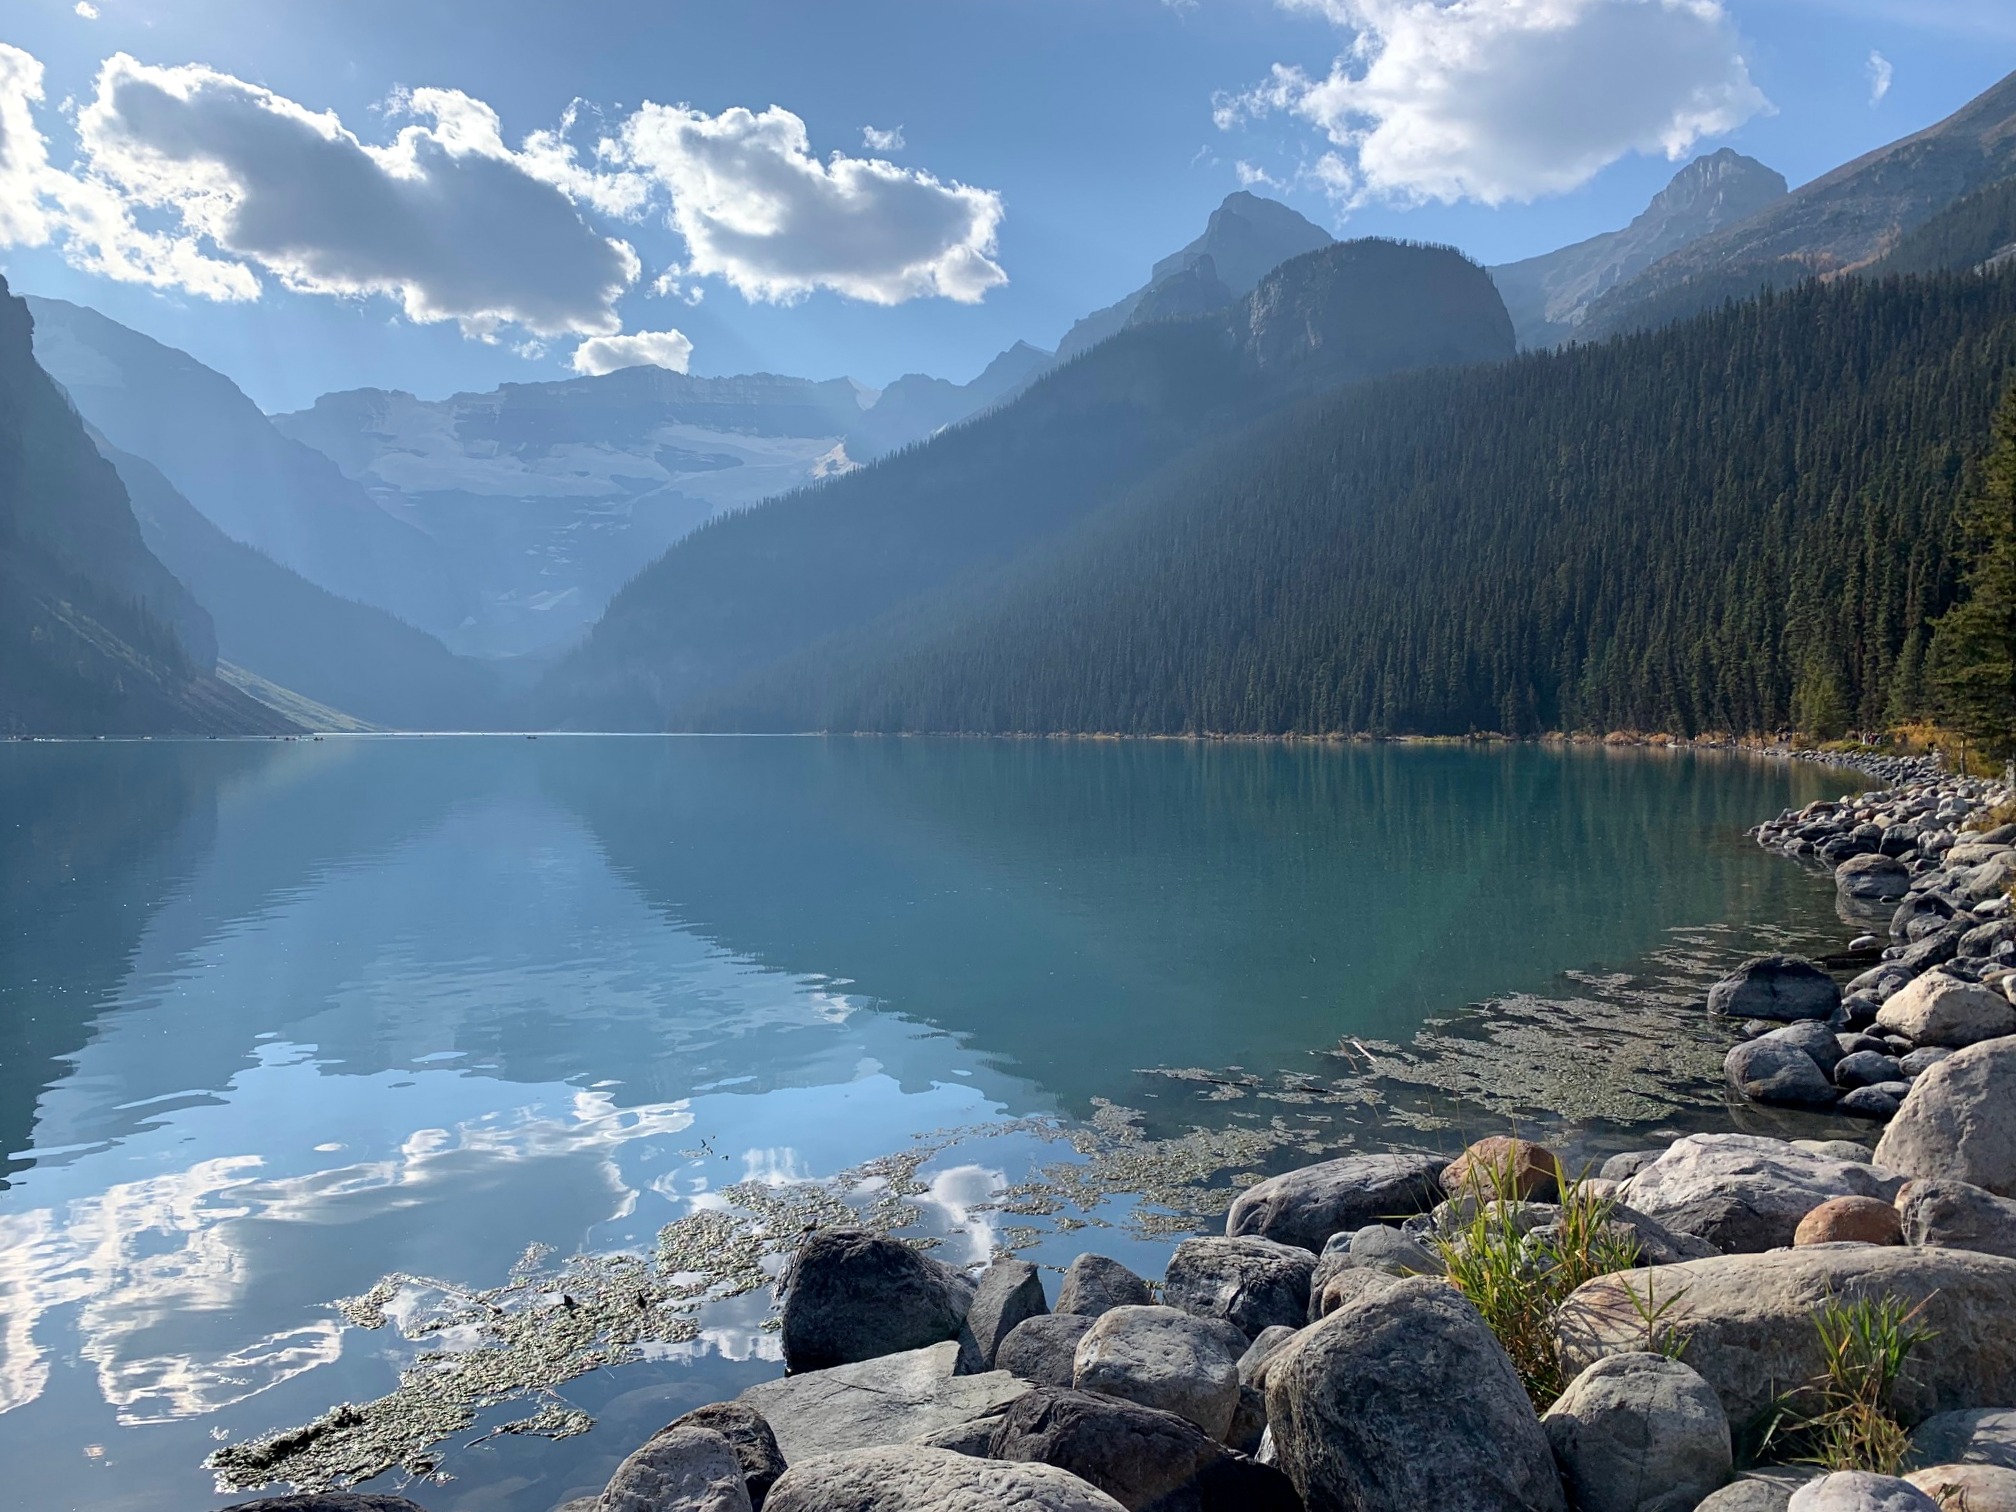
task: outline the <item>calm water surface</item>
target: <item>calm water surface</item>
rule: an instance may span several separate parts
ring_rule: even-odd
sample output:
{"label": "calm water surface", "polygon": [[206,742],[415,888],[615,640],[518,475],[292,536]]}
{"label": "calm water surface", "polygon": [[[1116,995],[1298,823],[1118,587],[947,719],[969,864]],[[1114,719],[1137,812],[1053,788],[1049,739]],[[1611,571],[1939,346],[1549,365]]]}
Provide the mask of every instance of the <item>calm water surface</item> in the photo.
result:
{"label": "calm water surface", "polygon": [[[1143,1067],[1301,1069],[1342,1035],[1403,1040],[1424,1019],[1503,992],[1558,990],[1564,969],[1626,970],[1680,929],[1766,915],[1831,938],[1825,887],[1740,838],[1758,817],[1847,784],[1813,768],[1634,752],[751,739],[495,738],[0,746],[0,1450],[11,1506],[177,1512],[223,1504],[200,1461],[214,1447],[386,1393],[410,1347],[348,1325],[327,1305],[395,1270],[494,1286],[532,1243],[568,1254],[635,1247],[732,1180],[823,1177],[936,1129],[1154,1098]],[[555,1446],[504,1438],[446,1449],[450,1482],[413,1493],[434,1512],[539,1512],[597,1485],[615,1459],[674,1413],[780,1370],[755,1297],[721,1309],[699,1341],[562,1388],[602,1426]],[[964,1209],[1016,1152],[984,1141],[946,1162],[927,1199],[958,1243],[984,1254],[992,1234]],[[1158,1253],[1118,1234],[1098,1246],[1155,1271]]]}

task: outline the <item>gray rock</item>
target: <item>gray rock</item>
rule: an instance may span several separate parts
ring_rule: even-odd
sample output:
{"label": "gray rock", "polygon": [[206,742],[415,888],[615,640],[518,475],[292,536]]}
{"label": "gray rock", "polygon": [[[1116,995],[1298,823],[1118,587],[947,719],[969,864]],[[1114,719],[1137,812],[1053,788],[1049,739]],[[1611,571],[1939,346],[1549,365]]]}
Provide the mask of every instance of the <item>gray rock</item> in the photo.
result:
{"label": "gray rock", "polygon": [[1926,934],[1909,945],[1897,959],[1897,964],[1914,976],[1952,961],[1958,953],[1959,945],[1966,931],[1955,924]]}
{"label": "gray rock", "polygon": [[1622,1152],[1607,1158],[1599,1169],[1598,1174],[1603,1180],[1624,1181],[1664,1153],[1663,1148]]}
{"label": "gray rock", "polygon": [[957,1336],[972,1295],[971,1284],[962,1276],[906,1244],[864,1230],[836,1229],[814,1232],[799,1250],[786,1275],[782,1317],[782,1346],[787,1367],[794,1372],[814,1371],[922,1348]]}
{"label": "gray rock", "polygon": [[753,1507],[761,1509],[769,1489],[785,1468],[784,1458],[768,1422],[746,1403],[726,1402],[705,1405],[674,1420],[667,1428],[697,1427],[717,1433],[727,1441],[739,1461]]}
{"label": "gray rock", "polygon": [[1696,1512],[1784,1512],[1793,1493],[1803,1485],[1818,1477],[1818,1472],[1808,1468],[1764,1467],[1747,1472],[1709,1496],[1698,1505]]}
{"label": "gray rock", "polygon": [[1300,1330],[1283,1326],[1274,1326],[1263,1331],[1252,1343],[1236,1364],[1242,1385],[1256,1386],[1264,1390],[1267,1371],[1272,1362]]}
{"label": "gray rock", "polygon": [[996,1353],[995,1367],[1036,1385],[1068,1387],[1073,1380],[1075,1353],[1079,1341],[1095,1320],[1090,1315],[1055,1313],[1026,1320],[1008,1333]]}
{"label": "gray rock", "polygon": [[1911,1472],[1905,1478],[1950,1512],[2016,1512],[2016,1470],[1984,1464],[1948,1464]]}
{"label": "gray rock", "polygon": [[2016,1203],[1965,1182],[1939,1178],[1924,1178],[1908,1181],[1896,1200],[1906,1244],[1964,1249],[2016,1258]]}
{"label": "gray rock", "polygon": [[961,1373],[976,1374],[993,1368],[1000,1341],[1020,1323],[1048,1312],[1039,1274],[1034,1264],[1006,1257],[991,1264],[981,1276],[959,1334]]}
{"label": "gray rock", "polygon": [[1012,1462],[1039,1462],[1068,1471],[1138,1512],[1300,1512],[1300,1503],[1285,1476],[1219,1444],[1182,1416],[1094,1393],[1046,1388],[1031,1392],[1009,1411],[991,1449],[995,1458]]}
{"label": "gray rock", "polygon": [[1961,956],[1983,958],[1995,956],[1999,947],[2016,941],[2016,920],[2005,918],[1991,919],[1970,929],[1963,935],[1958,952]]}
{"label": "gray rock", "polygon": [[794,1464],[773,1490],[769,1512],[1124,1512],[1121,1504],[1074,1475],[1049,1465],[1000,1462],[929,1446],[899,1445],[825,1455]]}
{"label": "gray rock", "polygon": [[1915,1468],[1946,1464],[1985,1464],[2016,1470],[2016,1408],[1988,1408],[1945,1412],[1924,1419],[1912,1432],[1907,1467]]}
{"label": "gray rock", "polygon": [[993,1440],[1007,1417],[1004,1412],[975,1419],[930,1433],[914,1441],[922,1446],[945,1449],[979,1458],[991,1458]]}
{"label": "gray rock", "polygon": [[1350,1233],[1334,1234],[1318,1258],[1310,1287],[1310,1318],[1320,1315],[1315,1304],[1328,1280],[1347,1269],[1372,1269],[1394,1276],[1411,1274],[1440,1275],[1447,1269],[1441,1258],[1415,1235],[1386,1225],[1372,1224]]}
{"label": "gray rock", "polygon": [[1866,854],[1849,858],[1835,869],[1836,891],[1844,901],[1868,906],[1893,904],[1904,897],[1911,880],[1910,870],[1897,859],[1877,854]]}
{"label": "gray rock", "polygon": [[1430,1210],[1443,1199],[1439,1176],[1445,1161],[1436,1155],[1370,1154],[1349,1156],[1285,1173],[1251,1187],[1234,1200],[1227,1219],[1227,1236],[1256,1235],[1318,1252],[1332,1235]]}
{"label": "gray rock", "polygon": [[1925,1071],[1954,1053],[1952,1049],[1942,1046],[1925,1046],[1913,1050],[1901,1058],[1900,1068],[1906,1079],[1914,1080]]}
{"label": "gray rock", "polygon": [[1833,1074],[1836,1085],[1845,1090],[1899,1080],[1903,1077],[1903,1066],[1897,1057],[1868,1050],[1862,1050],[1842,1058],[1835,1068]]}
{"label": "gray rock", "polygon": [[1661,1329],[1686,1342],[1685,1359],[1716,1390],[1732,1423],[1746,1423],[1790,1384],[1810,1381],[1824,1368],[1813,1315],[1826,1301],[1894,1296],[1910,1307],[1923,1302],[1922,1323],[1935,1332],[1938,1345],[1919,1351],[1895,1388],[1894,1402],[1905,1422],[1932,1413],[2016,1401],[2016,1333],[2001,1323],[2016,1306],[2016,1260],[1959,1250],[1856,1244],[1826,1244],[1759,1254],[1732,1255],[1598,1277],[1577,1289],[1559,1310],[1554,1327],[1565,1369],[1577,1370],[1607,1355],[1643,1350],[1647,1344],[1644,1308],[1665,1307]]}
{"label": "gray rock", "polygon": [[1306,1317],[1315,1258],[1307,1249],[1252,1236],[1233,1238],[1195,1238],[1180,1243],[1169,1263],[1163,1285],[1164,1302],[1194,1316],[1223,1318],[1250,1340],[1269,1326],[1300,1326]]}
{"label": "gray rock", "polygon": [[1788,1512],[1938,1512],[1938,1504],[1903,1478],[1851,1471],[1830,1474],[1808,1483],[1793,1494],[1788,1503]]}
{"label": "gray rock", "polygon": [[1789,955],[1767,955],[1747,961],[1711,988],[1707,1000],[1709,1013],[1734,1018],[1785,1021],[1830,1018],[1840,1003],[1840,990],[1831,977],[1809,960]]}
{"label": "gray rock", "polygon": [[877,1445],[910,1443],[953,1426],[998,1413],[1030,1388],[1029,1383],[1001,1370],[979,1375],[956,1375],[959,1345],[951,1340],[929,1348],[756,1384],[738,1398],[768,1421],[786,1461],[794,1466],[808,1457]]}
{"label": "gray rock", "polygon": [[1804,1154],[1838,1160],[1869,1164],[1873,1162],[1873,1150],[1869,1147],[1850,1140],[1842,1139],[1812,1140],[1799,1139],[1788,1142],[1794,1150]]}
{"label": "gray rock", "polygon": [[1836,1089],[1813,1058],[1797,1047],[1766,1036],[1734,1046],[1725,1057],[1725,1077],[1732,1088],[1752,1101],[1791,1106],[1824,1106],[1836,1099]]}
{"label": "gray rock", "polygon": [[1254,1455],[1264,1437],[1266,1426],[1266,1413],[1264,1391],[1241,1380],[1232,1422],[1224,1438],[1225,1445],[1241,1454]]}
{"label": "gray rock", "polygon": [[1959,897],[1969,902],[1984,901],[2009,892],[2012,883],[2016,883],[2016,854],[2004,852],[1978,865],[1953,872],[1952,891]]}
{"label": "gray rock", "polygon": [[1599,1359],[1574,1379],[1541,1419],[1577,1512],[1687,1512],[1727,1479],[1733,1466],[1730,1426],[1715,1391],[1689,1366],[1655,1353],[1630,1353]]}
{"label": "gray rock", "polygon": [[1625,1185],[1626,1204],[1675,1232],[1695,1235],[1726,1252],[1749,1252],[1789,1245],[1800,1218],[1821,1202],[1836,1196],[1869,1196],[1892,1200],[1903,1178],[1863,1162],[1810,1154],[1780,1140],[1737,1134],[1706,1134],[1684,1137]]}
{"label": "gray rock", "polygon": [[1206,1321],[1167,1306],[1131,1306],[1112,1309],[1098,1318],[1077,1344],[1073,1385],[1079,1390],[1099,1392],[1181,1415],[1214,1439],[1223,1440],[1231,1426],[1240,1395],[1236,1361],[1241,1350],[1228,1349],[1225,1337]]}
{"label": "gray rock", "polygon": [[1835,1105],[1836,1111],[1857,1116],[1883,1120],[1891,1119],[1900,1110],[1907,1087],[1905,1083],[1885,1083],[1853,1089],[1844,1094]]}
{"label": "gray rock", "polygon": [[1877,1015],[1878,1025],[1919,1045],[1939,1045],[1956,1049],[2016,1033],[2016,1008],[2000,994],[1978,984],[1962,981],[1942,971],[1928,971],[1885,1002]]}
{"label": "gray rock", "polygon": [[1641,1212],[1621,1202],[1614,1202],[1609,1211],[1608,1223],[1628,1230],[1639,1251],[1638,1264],[1642,1266],[1667,1265],[1690,1259],[1706,1258],[1719,1252],[1714,1244],[1695,1235],[1672,1230]]}
{"label": "gray rock", "polygon": [[1944,1177],[1965,1181],[2004,1197],[2016,1197],[2016,1039],[1974,1044],[1933,1066],[1918,1077],[1877,1147],[1877,1160],[1910,1177]]}
{"label": "gray rock", "polygon": [[750,1512],[753,1506],[739,1459],[726,1437],[695,1425],[663,1429],[622,1462],[601,1495],[597,1512]]}
{"label": "gray rock", "polygon": [[1510,1361],[1475,1309],[1444,1282],[1412,1277],[1394,1281],[1301,1333],[1270,1366],[1267,1389],[1269,1430],[1276,1460],[1311,1509],[1349,1509],[1359,1512],[1563,1512],[1565,1502],[1545,1433]]}
{"label": "gray rock", "polygon": [[1055,1309],[1057,1313],[1095,1317],[1117,1306],[1150,1305],[1155,1299],[1147,1282],[1116,1260],[1098,1254],[1084,1253],[1074,1258],[1065,1271]]}
{"label": "gray rock", "polygon": [[1763,1037],[1767,1041],[1796,1047],[1811,1057],[1823,1073],[1831,1076],[1843,1053],[1838,1036],[1827,1021],[1809,1019],[1776,1028]]}

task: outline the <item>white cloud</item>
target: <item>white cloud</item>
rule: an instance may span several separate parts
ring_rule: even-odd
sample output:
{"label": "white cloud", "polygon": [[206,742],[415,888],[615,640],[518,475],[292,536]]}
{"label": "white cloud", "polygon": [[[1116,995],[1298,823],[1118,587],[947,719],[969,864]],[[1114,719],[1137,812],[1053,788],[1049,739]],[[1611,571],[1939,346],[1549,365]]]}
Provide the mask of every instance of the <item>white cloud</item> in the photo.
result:
{"label": "white cloud", "polygon": [[622,162],[654,177],[670,197],[672,224],[687,243],[689,276],[720,276],[750,300],[791,301],[820,288],[881,305],[932,295],[972,303],[1007,278],[992,256],[1003,207],[999,195],[881,161],[834,154],[824,162],[812,157],[804,121],[778,106],[759,113],[736,107],[711,117],[689,108],[646,104],[624,123],[618,150]]}
{"label": "white cloud", "polygon": [[901,124],[893,128],[885,130],[870,126],[862,127],[863,144],[870,150],[877,152],[889,152],[903,149],[907,145]]}
{"label": "white cloud", "polygon": [[571,365],[577,373],[597,376],[628,367],[653,365],[681,373],[686,372],[693,347],[691,340],[675,328],[662,331],[645,331],[619,335],[596,336],[582,342],[574,352]]}
{"label": "white cloud", "polygon": [[99,15],[98,7],[89,0],[78,0],[73,9],[76,15],[87,20],[96,20]]}
{"label": "white cloud", "polygon": [[1889,91],[1894,79],[1894,65],[1878,51],[1872,50],[1867,60],[1866,69],[1870,89],[1869,102],[1872,107],[1882,101]]}
{"label": "white cloud", "polygon": [[48,174],[46,143],[35,123],[34,109],[44,98],[42,64],[29,53],[0,42],[0,245],[43,245],[51,233],[42,190]]}
{"label": "white cloud", "polygon": [[1318,11],[1350,33],[1350,44],[1322,79],[1280,64],[1254,89],[1214,100],[1214,120],[1228,131],[1255,116],[1284,111],[1318,126],[1334,149],[1329,179],[1348,184],[1351,200],[1519,202],[1572,189],[1629,152],[1659,152],[1678,159],[1702,138],[1731,130],[1770,105],[1752,82],[1734,27],[1718,0],[1280,0],[1290,8]]}

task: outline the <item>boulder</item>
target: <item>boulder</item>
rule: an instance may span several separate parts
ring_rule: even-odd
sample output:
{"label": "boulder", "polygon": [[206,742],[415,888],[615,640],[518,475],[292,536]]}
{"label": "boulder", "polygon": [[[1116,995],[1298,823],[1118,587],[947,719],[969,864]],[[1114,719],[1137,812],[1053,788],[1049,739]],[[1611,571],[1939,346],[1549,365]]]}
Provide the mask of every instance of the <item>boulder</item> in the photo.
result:
{"label": "boulder", "polygon": [[1006,1257],[991,1264],[981,1276],[958,1336],[961,1347],[960,1369],[964,1373],[979,1373],[993,1368],[1000,1343],[1018,1324],[1048,1311],[1039,1274],[1034,1264]]}
{"label": "boulder", "polygon": [[1932,1066],[1949,1057],[1953,1053],[1952,1049],[1942,1046],[1924,1046],[1913,1050],[1901,1058],[1900,1069],[1906,1079],[1914,1079]]}
{"label": "boulder", "polygon": [[1581,1512],[1689,1512],[1729,1477],[1733,1462],[1729,1423],[1714,1389],[1687,1365],[1654,1353],[1630,1353],[1601,1358],[1576,1377],[1541,1419],[1563,1476],[1571,1503]]}
{"label": "boulder", "polygon": [[786,1275],[782,1315],[782,1346],[786,1365],[792,1372],[813,1371],[913,1350],[956,1338],[973,1294],[966,1278],[902,1242],[860,1229],[833,1229],[814,1232],[797,1253]]}
{"label": "boulder", "polygon": [[899,1445],[824,1455],[793,1465],[772,1489],[769,1512],[1124,1512],[1119,1503],[1076,1476],[1046,1464],[998,1462],[930,1446]]}
{"label": "boulder", "polygon": [[2016,1039],[1970,1045],[1920,1074],[1877,1147],[1877,1161],[1910,1177],[1941,1177],[1965,1181],[2003,1197],[2016,1197]]}
{"label": "boulder", "polygon": [[2016,1470],[2016,1408],[1990,1408],[1945,1412],[1926,1418],[1912,1431],[1907,1466],[1918,1467],[1959,1463],[1992,1465]]}
{"label": "boulder", "polygon": [[1801,1219],[1794,1233],[1794,1247],[1834,1243],[1855,1243],[1896,1245],[1904,1242],[1898,1211],[1894,1205],[1877,1198],[1861,1197],[1832,1198],[1814,1208]]}
{"label": "boulder", "polygon": [[1969,902],[1985,901],[2009,893],[2012,883],[2016,883],[2016,855],[2007,852],[1990,858],[1977,866],[1958,870],[1953,874],[1950,888],[1955,895]]}
{"label": "boulder", "polygon": [[2016,1258],[2016,1203],[1965,1182],[1937,1177],[1909,1180],[1900,1192],[1895,1205],[1904,1242],[1916,1245],[1962,1249]]}
{"label": "boulder", "polygon": [[1767,1031],[1763,1038],[1774,1043],[1789,1045],[1802,1050],[1814,1060],[1824,1074],[1831,1076],[1844,1051],[1839,1036],[1828,1021],[1808,1019]]}
{"label": "boulder", "polygon": [[1227,1236],[1256,1235],[1319,1252],[1331,1235],[1428,1211],[1443,1198],[1439,1177],[1444,1161],[1432,1155],[1398,1154],[1366,1154],[1349,1156],[1284,1173],[1249,1188],[1234,1201],[1227,1218]]}
{"label": "boulder", "polygon": [[1893,1199],[1902,1178],[1859,1160],[1842,1160],[1797,1149],[1784,1141],[1742,1134],[1704,1134],[1684,1137],[1624,1185],[1625,1204],[1672,1230],[1702,1238],[1725,1252],[1751,1252],[1789,1245],[1800,1219],[1822,1202],[1841,1195]]}
{"label": "boulder", "polygon": [[1788,1512],[1938,1512],[1938,1506],[1918,1488],[1902,1478],[1857,1471],[1847,1471],[1820,1476],[1794,1492],[1787,1504]]}
{"label": "boulder", "polygon": [[1696,1512],[1784,1512],[1792,1494],[1809,1481],[1818,1478],[1819,1472],[1810,1468],[1763,1467],[1746,1472],[1705,1499],[1696,1507]]}
{"label": "boulder", "polygon": [[2001,1466],[1977,1464],[1948,1464],[1911,1472],[1904,1477],[1948,1512],[2016,1512],[2016,1471]]}
{"label": "boulder", "polygon": [[1451,1196],[1463,1194],[1509,1197],[1522,1200],[1552,1201],[1557,1194],[1560,1171],[1559,1158],[1547,1147],[1511,1136],[1495,1135],[1475,1142],[1439,1173],[1442,1189]]}
{"label": "boulder", "polygon": [[1821,1068],[1803,1049],[1767,1036],[1735,1045],[1724,1059],[1725,1078],[1732,1089],[1750,1100],[1785,1106],[1820,1107],[1834,1102],[1838,1091]]}
{"label": "boulder", "polygon": [[1509,1359],[1475,1309],[1443,1281],[1398,1279],[1304,1330],[1274,1359],[1267,1376],[1269,1431],[1274,1457],[1310,1508],[1384,1512],[1564,1512],[1565,1503],[1546,1434]]}
{"label": "boulder", "polygon": [[1898,1112],[1909,1084],[1899,1082],[1860,1087],[1843,1094],[1835,1106],[1836,1112],[1887,1121]]}
{"label": "boulder", "polygon": [[936,1431],[913,1441],[922,1446],[946,1449],[980,1458],[991,1457],[993,1440],[1006,1418],[1005,1412],[974,1419]]}
{"label": "boulder", "polygon": [[1386,1292],[1401,1278],[1384,1271],[1365,1268],[1354,1268],[1338,1272],[1328,1279],[1319,1293],[1312,1297],[1309,1322],[1314,1323],[1340,1308]]}
{"label": "boulder", "polygon": [[717,1432],[697,1426],[673,1426],[660,1431],[621,1463],[597,1502],[598,1512],[750,1512],[753,1506],[739,1458],[728,1440]]}
{"label": "boulder", "polygon": [[1265,1389],[1267,1371],[1272,1362],[1300,1330],[1296,1328],[1277,1326],[1264,1330],[1252,1343],[1236,1364],[1241,1384]]}
{"label": "boulder", "polygon": [[1253,1236],[1234,1238],[1194,1238],[1181,1243],[1170,1260],[1163,1285],[1164,1302],[1194,1316],[1224,1318],[1250,1340],[1271,1325],[1298,1327],[1306,1320],[1315,1257],[1307,1249]]}
{"label": "boulder", "polygon": [[1886,1001],[1876,1015],[1879,1027],[1904,1036],[1917,1045],[1935,1045],[1956,1049],[2016,1033],[2016,1008],[2002,995],[1985,987],[1936,970],[1921,975]]}
{"label": "boulder", "polygon": [[1149,1305],[1155,1300],[1148,1283],[1119,1262],[1102,1255],[1083,1253],[1074,1258],[1064,1273],[1055,1309],[1056,1313],[1096,1317],[1116,1306]]}
{"label": "boulder", "polygon": [[1620,1202],[1614,1202],[1608,1210],[1607,1223],[1627,1230],[1638,1249],[1637,1264],[1643,1266],[1667,1265],[1690,1259],[1706,1258],[1720,1252],[1714,1244],[1695,1235],[1671,1230],[1648,1216]]}
{"label": "boulder", "polygon": [[1004,1371],[958,1376],[959,1345],[949,1341],[925,1349],[760,1383],[745,1390],[739,1400],[767,1420],[786,1461],[794,1466],[807,1457],[878,1445],[908,1443],[950,1427],[999,1412],[1030,1388],[1028,1383]]}
{"label": "boulder", "polygon": [[1608,1157],[1599,1169],[1598,1174],[1601,1179],[1622,1182],[1657,1159],[1665,1151],[1661,1148],[1622,1152]]}
{"label": "boulder", "polygon": [[1175,1413],[1191,1421],[1212,1438],[1222,1440],[1230,1429],[1239,1398],[1238,1358],[1243,1349],[1229,1349],[1224,1335],[1206,1321],[1167,1306],[1126,1306],[1103,1313],[1079,1341],[1075,1357],[1073,1385],[1079,1390],[1094,1391]]}
{"label": "boulder", "polygon": [[1844,902],[1869,907],[1894,904],[1904,897],[1909,888],[1911,874],[1908,867],[1899,860],[1878,853],[1853,856],[1834,869],[1837,893]]}
{"label": "boulder", "polygon": [[1908,1306],[1925,1303],[1921,1321],[1937,1335],[1937,1344],[1918,1352],[1895,1388],[1894,1402],[1907,1423],[1926,1414],[2016,1401],[2016,1333],[2000,1323],[2016,1305],[2016,1260],[1964,1251],[1865,1245],[1827,1245],[1736,1255],[1600,1276],[1577,1289],[1557,1312],[1554,1330],[1565,1368],[1575,1371],[1608,1355],[1644,1350],[1648,1343],[1644,1310],[1663,1307],[1660,1332],[1685,1341],[1685,1360],[1715,1388],[1732,1423],[1746,1424],[1781,1392],[1814,1379],[1824,1364],[1813,1315],[1830,1301],[1895,1296]]}
{"label": "boulder", "polygon": [[1834,1068],[1833,1077],[1837,1086],[1844,1090],[1888,1083],[1903,1079],[1905,1073],[1898,1057],[1872,1050],[1863,1050],[1843,1057]]}
{"label": "boulder", "polygon": [[1767,955],[1748,960],[1709,989],[1707,1004],[1710,1014],[1734,1018],[1785,1021],[1831,1018],[1842,996],[1832,977],[1809,960],[1790,955]]}
{"label": "boulder", "polygon": [[761,1509],[770,1487],[786,1467],[784,1458],[768,1422],[744,1402],[725,1402],[706,1405],[680,1416],[668,1428],[696,1427],[715,1432],[727,1441],[738,1458],[753,1508]]}
{"label": "boulder", "polygon": [[1348,1269],[1373,1269],[1392,1275],[1442,1275],[1447,1269],[1439,1255],[1414,1235],[1386,1225],[1372,1224],[1352,1232],[1333,1235],[1318,1258],[1310,1281],[1311,1317],[1316,1316],[1315,1303],[1329,1279]]}
{"label": "boulder", "polygon": [[998,1461],[1043,1463],[1071,1472],[1134,1512],[1301,1512],[1292,1486],[1278,1470],[1262,1466],[1214,1441],[1182,1416],[1094,1393],[1046,1388],[1030,1392],[1008,1411],[989,1451]]}
{"label": "boulder", "polygon": [[1069,1386],[1073,1380],[1076,1345],[1096,1319],[1082,1314],[1055,1313],[1025,1320],[1009,1333],[996,1352],[995,1367],[1036,1385]]}

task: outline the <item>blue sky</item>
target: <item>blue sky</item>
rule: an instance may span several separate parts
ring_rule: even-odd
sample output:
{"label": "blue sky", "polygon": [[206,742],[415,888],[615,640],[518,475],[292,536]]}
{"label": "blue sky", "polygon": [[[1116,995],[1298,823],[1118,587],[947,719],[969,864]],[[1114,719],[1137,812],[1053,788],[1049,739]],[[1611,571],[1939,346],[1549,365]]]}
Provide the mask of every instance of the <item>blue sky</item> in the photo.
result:
{"label": "blue sky", "polygon": [[[1453,242],[1488,264],[1532,254],[1626,222],[1688,156],[1729,144],[1800,181],[1939,118],[2016,67],[2016,5],[1990,0],[944,0],[934,3],[618,0],[572,5],[424,0],[9,0],[0,39],[0,264],[18,289],[84,301],[229,373],[269,409],[296,407],[329,389],[373,384],[435,394],[651,358],[711,374],[763,370],[882,383],[908,370],[965,379],[1017,338],[1050,345],[1073,318],[1130,290],[1244,178],[1342,235],[1390,234]],[[30,130],[43,140],[40,165],[21,156]]]}

